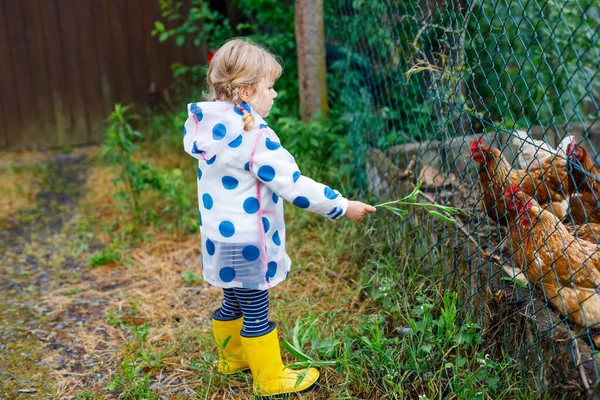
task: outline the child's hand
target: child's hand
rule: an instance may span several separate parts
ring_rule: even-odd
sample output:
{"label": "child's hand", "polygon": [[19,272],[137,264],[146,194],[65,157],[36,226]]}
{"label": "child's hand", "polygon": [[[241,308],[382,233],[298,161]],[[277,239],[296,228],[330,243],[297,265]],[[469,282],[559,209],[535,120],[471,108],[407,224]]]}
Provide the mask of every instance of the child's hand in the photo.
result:
{"label": "child's hand", "polygon": [[362,221],[366,215],[376,212],[376,208],[367,204],[357,201],[350,201],[349,200],[347,210],[344,216],[356,222]]}

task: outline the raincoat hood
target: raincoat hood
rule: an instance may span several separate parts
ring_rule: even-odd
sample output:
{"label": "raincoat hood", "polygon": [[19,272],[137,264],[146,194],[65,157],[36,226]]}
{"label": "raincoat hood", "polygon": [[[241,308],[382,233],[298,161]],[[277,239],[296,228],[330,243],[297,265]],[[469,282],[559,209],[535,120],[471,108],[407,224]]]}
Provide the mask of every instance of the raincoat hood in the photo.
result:
{"label": "raincoat hood", "polygon": [[[241,136],[244,132],[244,124],[242,118],[243,112],[234,106],[232,102],[216,101],[214,102],[208,102],[192,103],[188,104],[188,114],[195,123],[191,126],[186,126],[187,134],[192,134],[194,142],[193,152],[199,155],[207,161],[228,147],[235,147],[236,141],[241,141]],[[262,117],[255,112],[247,103],[242,103],[242,107],[253,115],[255,120],[255,128],[260,126],[265,128],[266,124]],[[190,129],[194,131],[189,132]]]}

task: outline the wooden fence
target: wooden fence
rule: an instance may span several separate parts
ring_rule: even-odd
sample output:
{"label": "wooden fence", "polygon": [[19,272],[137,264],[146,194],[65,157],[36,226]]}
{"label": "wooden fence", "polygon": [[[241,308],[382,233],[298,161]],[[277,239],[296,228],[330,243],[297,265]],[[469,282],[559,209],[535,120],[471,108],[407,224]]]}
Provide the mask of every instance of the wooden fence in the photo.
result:
{"label": "wooden fence", "polygon": [[151,34],[155,22],[161,18],[158,0],[0,0],[0,149],[46,148],[60,146],[70,146],[98,142],[101,137],[100,124],[110,112],[115,102],[127,103],[132,102],[142,103],[148,100],[150,87],[155,87],[159,93],[170,84],[172,77],[170,67],[173,62],[201,63],[206,60],[206,49],[179,47],[172,43],[160,43]]}

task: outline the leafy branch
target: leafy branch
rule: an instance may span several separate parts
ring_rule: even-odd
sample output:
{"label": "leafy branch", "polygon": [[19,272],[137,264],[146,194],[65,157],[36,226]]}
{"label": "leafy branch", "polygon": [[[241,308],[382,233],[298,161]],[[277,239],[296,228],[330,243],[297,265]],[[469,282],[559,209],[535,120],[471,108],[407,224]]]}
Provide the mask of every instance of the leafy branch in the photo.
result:
{"label": "leafy branch", "polygon": [[376,208],[383,208],[390,211],[401,218],[401,219],[408,214],[408,210],[396,207],[399,205],[408,206],[416,206],[424,208],[428,213],[441,220],[448,222],[456,223],[457,221],[453,218],[446,215],[443,213],[454,214],[461,212],[459,208],[441,205],[436,203],[420,202],[417,201],[417,196],[423,193],[419,190],[423,182],[419,182],[410,194],[398,200],[388,202],[375,205]]}

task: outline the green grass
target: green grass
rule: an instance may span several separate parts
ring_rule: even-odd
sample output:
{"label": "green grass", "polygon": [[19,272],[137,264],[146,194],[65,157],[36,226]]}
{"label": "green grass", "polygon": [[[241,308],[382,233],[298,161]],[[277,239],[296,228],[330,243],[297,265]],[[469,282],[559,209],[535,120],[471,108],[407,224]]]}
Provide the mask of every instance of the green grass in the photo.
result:
{"label": "green grass", "polygon": [[439,244],[435,244],[429,232],[415,219],[401,223],[377,217],[371,223],[371,241],[360,245],[357,250],[366,267],[361,269],[361,280],[366,295],[373,300],[376,308],[360,329],[360,338],[354,336],[356,351],[347,364],[351,373],[367,370],[375,385],[390,398],[448,398],[453,394],[461,399],[514,398],[531,398],[529,390],[514,367],[514,362],[505,356],[493,360],[485,351],[487,347],[483,340],[484,327],[475,323],[475,316],[462,314],[457,305],[462,303],[455,288],[444,287],[442,279],[445,259]]}
{"label": "green grass", "polygon": [[149,380],[151,374],[141,372],[141,363],[137,362],[134,356],[130,355],[126,355],[120,365],[120,371],[114,374],[112,380],[106,387],[108,391],[113,393],[118,392],[119,398],[134,399],[144,399],[153,400],[158,398],[151,391]]}
{"label": "green grass", "polygon": [[94,267],[100,266],[115,262],[119,262],[121,256],[121,252],[116,248],[112,246],[109,247],[96,252],[90,256],[88,261],[88,265]]}
{"label": "green grass", "polygon": [[74,289],[70,289],[63,292],[63,295],[69,296],[77,294],[83,291],[85,289],[81,288],[72,288]]}
{"label": "green grass", "polygon": [[187,270],[181,273],[181,277],[183,278],[187,285],[189,285],[203,281],[196,274],[193,270]]}

